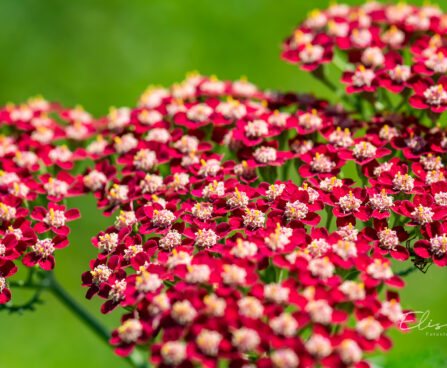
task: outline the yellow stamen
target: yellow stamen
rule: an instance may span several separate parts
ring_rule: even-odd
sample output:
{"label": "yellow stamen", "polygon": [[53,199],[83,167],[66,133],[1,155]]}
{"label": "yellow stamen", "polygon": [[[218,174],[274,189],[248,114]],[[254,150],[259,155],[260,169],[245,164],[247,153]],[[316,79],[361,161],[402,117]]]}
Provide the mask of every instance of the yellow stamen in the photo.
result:
{"label": "yellow stamen", "polygon": [[238,198],[239,200],[241,197],[241,195],[237,187],[235,187],[235,191]]}

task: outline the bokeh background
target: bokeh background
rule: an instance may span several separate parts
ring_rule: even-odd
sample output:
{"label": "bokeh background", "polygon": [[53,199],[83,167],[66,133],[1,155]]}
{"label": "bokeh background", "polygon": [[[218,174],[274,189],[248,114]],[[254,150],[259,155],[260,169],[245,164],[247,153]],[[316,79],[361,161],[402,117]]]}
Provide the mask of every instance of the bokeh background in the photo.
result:
{"label": "bokeh background", "polygon": [[[97,116],[107,113],[109,106],[133,105],[141,92],[150,84],[168,85],[181,80],[187,71],[198,70],[204,74],[215,74],[221,78],[235,79],[243,75],[260,87],[311,92],[333,99],[329,92],[314,82],[311,76],[279,60],[280,42],[313,7],[327,7],[327,1],[280,0],[227,0],[223,1],[201,0],[75,0],[0,0],[0,83],[0,103],[25,101],[31,95],[41,94],[49,100],[57,100],[66,105],[80,104]],[[113,354],[108,346],[94,335],[50,295],[44,295],[46,302],[35,311],[22,316],[0,313],[0,367],[16,368],[29,367],[60,367],[69,368],[128,367],[127,363]],[[83,217],[72,225],[71,246],[57,254],[56,274],[63,284],[88,308],[99,316],[100,303],[84,301],[85,290],[80,286],[80,275],[97,252],[90,242],[90,237],[111,223],[113,219],[101,217],[92,198],[72,200],[68,205],[80,207]],[[378,368],[447,367],[447,327],[446,336],[430,337],[423,331],[415,330],[408,334],[393,333],[395,348],[387,355],[377,354],[371,359]],[[402,294],[405,307],[421,311],[430,310],[433,322],[447,324],[447,271],[432,267],[426,275],[412,274],[406,279],[409,285]],[[112,314],[101,319],[111,328],[118,324],[118,316]],[[447,10],[447,1],[440,1],[440,6]]]}

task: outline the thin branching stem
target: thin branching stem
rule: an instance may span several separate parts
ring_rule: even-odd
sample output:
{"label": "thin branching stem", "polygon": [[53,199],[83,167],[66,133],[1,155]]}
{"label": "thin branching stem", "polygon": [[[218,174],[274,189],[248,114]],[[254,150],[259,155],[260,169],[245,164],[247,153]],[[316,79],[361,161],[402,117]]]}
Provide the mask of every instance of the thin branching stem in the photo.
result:
{"label": "thin branching stem", "polygon": [[[65,306],[83,322],[99,337],[109,346],[108,342],[111,335],[109,330],[85,308],[67,292],[65,288],[58,282],[53,273],[48,273],[47,279],[49,280],[49,289],[58,300]],[[134,349],[134,352],[125,359],[134,367],[139,368],[148,368],[149,365],[144,356],[138,351]]]}

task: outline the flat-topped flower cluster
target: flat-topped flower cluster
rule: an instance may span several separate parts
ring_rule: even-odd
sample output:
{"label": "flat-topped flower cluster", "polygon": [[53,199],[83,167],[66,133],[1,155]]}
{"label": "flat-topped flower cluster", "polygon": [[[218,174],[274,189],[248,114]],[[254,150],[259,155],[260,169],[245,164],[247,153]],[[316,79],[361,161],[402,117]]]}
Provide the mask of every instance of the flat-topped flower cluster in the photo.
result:
{"label": "flat-topped flower cluster", "polygon": [[[233,82],[192,73],[182,82],[167,88],[155,86],[144,91],[135,107],[110,108],[109,115],[95,119],[81,107],[67,109],[38,97],[18,106],[9,104],[0,109],[2,170],[0,174],[0,305],[11,303],[10,278],[21,266],[42,274],[55,268],[54,250],[68,246],[69,222],[81,216],[77,208],[67,209],[65,198],[93,194],[105,216],[111,216],[111,225],[91,239],[98,252],[81,278],[88,298],[103,298],[102,313],[122,313],[121,324],[113,331],[110,341],[118,355],[127,356],[136,348],[148,352],[150,361],[157,367],[260,367],[291,368],[316,366],[368,368],[365,354],[392,347],[387,332],[393,327],[404,330],[415,317],[402,309],[397,291],[406,284],[392,266],[400,261],[425,272],[431,265],[447,266],[447,190],[446,171],[447,133],[437,121],[445,105],[417,92],[415,87],[430,82],[437,88],[426,87],[442,97],[442,72],[433,66],[430,50],[440,59],[445,17],[434,8],[370,3],[362,7],[332,6],[326,11],[312,13],[285,43],[284,58],[300,65],[330,86],[321,63],[333,61],[334,49],[346,51],[348,58],[343,65],[359,64],[355,70],[344,70],[343,81],[350,83],[346,92],[358,92],[353,111],[310,95],[261,90],[244,78]],[[410,106],[395,108],[378,87],[397,93],[415,88],[409,104],[427,109],[416,116]],[[407,68],[397,57],[408,46],[418,62]],[[362,98],[376,109],[370,117],[362,110]]]}
{"label": "flat-topped flower cluster", "polygon": [[[7,302],[11,296],[5,279],[14,273],[20,259],[27,268],[37,264],[46,271],[54,268],[54,251],[67,245],[68,221],[79,217],[79,211],[57,204],[67,197],[94,193],[106,215],[115,214],[113,225],[92,239],[99,252],[82,278],[89,299],[97,294],[106,300],[101,310],[105,314],[124,306],[123,324],[114,331],[111,341],[119,355],[128,355],[135,345],[150,346],[152,362],[161,366],[189,366],[197,362],[214,367],[220,359],[239,366],[294,367],[321,364],[325,366],[364,366],[363,353],[392,346],[385,334],[390,327],[406,328],[402,321],[413,319],[402,310],[396,290],[405,284],[392,270],[390,257],[403,261],[410,258],[419,267],[433,261],[440,267],[446,264],[446,238],[442,220],[447,216],[447,187],[441,155],[446,151],[444,133],[430,131],[413,118],[410,125],[405,116],[377,116],[369,123],[353,118],[341,108],[310,96],[262,92],[244,79],[233,83],[193,74],[170,90],[154,86],[143,94],[137,107],[112,109],[108,116],[96,120],[80,108],[65,110],[39,99],[20,106],[7,106],[1,111],[5,127],[15,132],[3,138],[2,208],[2,302]],[[76,173],[78,162],[94,161],[83,173]],[[349,162],[358,167],[360,178],[354,182]]]}
{"label": "flat-topped flower cluster", "polygon": [[[107,314],[119,306],[128,310],[112,337],[118,355],[128,355],[136,345],[149,346],[152,362],[161,366],[217,366],[220,360],[231,362],[232,366],[293,367],[321,364],[328,366],[366,366],[362,355],[377,348],[388,349],[391,343],[385,332],[391,327],[405,328],[405,316],[395,289],[403,287],[403,280],[392,272],[390,256],[400,260],[412,259],[424,262],[406,241],[416,234],[415,227],[404,229],[403,223],[417,226],[438,224],[447,214],[447,209],[434,201],[431,184],[426,184],[422,162],[430,156],[412,153],[411,159],[394,159],[388,168],[386,158],[394,152],[403,152],[406,140],[401,137],[420,127],[416,124],[405,127],[384,117],[369,124],[353,119],[343,110],[313,97],[260,91],[245,79],[233,83],[191,74],[184,82],[169,89],[151,88],[143,94],[136,108],[116,110],[103,120],[102,151],[97,149],[95,176],[109,177],[110,167],[121,167],[121,173],[116,173],[96,191],[99,206],[108,214],[115,212],[114,224],[92,239],[100,253],[82,276],[88,299],[97,295],[105,300],[101,310]],[[358,186],[340,175],[350,161],[359,166],[373,185]],[[440,139],[439,135],[420,130],[425,139]],[[379,131],[395,131],[395,137],[381,137]],[[355,138],[356,132],[369,126],[368,134]],[[429,216],[426,222],[420,218],[421,211]],[[414,165],[419,168],[417,176],[410,171]],[[402,187],[412,179],[412,188]],[[385,294],[380,291],[385,284],[389,289]],[[338,218],[331,223],[331,212]],[[441,264],[444,256],[434,258]],[[349,324],[350,315],[357,322]]]}
{"label": "flat-topped flower cluster", "polygon": [[332,63],[343,71],[341,81],[347,85],[346,93],[375,92],[381,88],[394,93],[403,93],[407,96],[411,95],[409,102],[415,109],[426,109],[438,114],[447,109],[447,80],[445,76],[447,72],[447,16],[437,6],[429,4],[419,7],[401,2],[397,4],[387,4],[371,1],[359,6],[352,7],[342,4],[334,4],[324,11],[316,10],[310,13],[307,19],[300,24],[283,44],[282,58],[291,63],[298,64],[303,70],[315,72],[321,65]]}
{"label": "flat-topped flower cluster", "polygon": [[[423,259],[405,242],[414,233],[401,227],[405,223],[425,228],[428,242],[421,239],[418,254],[433,257],[440,266],[444,261],[441,220],[445,214],[436,194],[442,193],[444,181],[427,184],[425,166],[430,161],[442,173],[442,162],[406,146],[405,136],[416,130],[422,138],[442,146],[440,134],[431,134],[417,125],[404,127],[384,117],[369,124],[353,119],[344,110],[309,96],[263,92],[245,80],[226,82],[193,74],[170,90],[156,87],[144,92],[137,107],[112,109],[108,116],[96,120],[80,108],[66,110],[39,99],[20,106],[6,105],[1,112],[4,128],[13,131],[3,139],[2,206],[2,303],[11,297],[6,279],[15,272],[18,264],[50,270],[55,266],[54,251],[67,245],[68,221],[79,217],[79,211],[58,204],[68,197],[93,193],[105,215],[115,214],[113,225],[92,239],[99,252],[82,278],[89,299],[96,294],[105,299],[101,312],[108,313],[120,306],[125,308],[121,326],[114,330],[111,341],[119,355],[128,355],[135,345],[150,346],[152,362],[161,366],[189,366],[198,362],[213,367],[222,359],[234,365],[292,367],[322,364],[329,366],[366,365],[362,355],[379,347],[386,350],[392,345],[385,333],[392,326],[402,327],[403,312],[395,289],[405,285],[393,272],[388,254],[397,259]],[[341,174],[349,161],[357,163],[373,185],[358,186]],[[404,158],[384,161],[393,152],[404,152]],[[80,174],[77,167],[80,162],[94,162]],[[382,130],[395,131],[394,137],[380,138]],[[354,137],[365,126],[370,128],[364,137]],[[337,216],[336,222],[331,221],[331,212]],[[381,290],[384,284],[388,289],[385,295]]]}

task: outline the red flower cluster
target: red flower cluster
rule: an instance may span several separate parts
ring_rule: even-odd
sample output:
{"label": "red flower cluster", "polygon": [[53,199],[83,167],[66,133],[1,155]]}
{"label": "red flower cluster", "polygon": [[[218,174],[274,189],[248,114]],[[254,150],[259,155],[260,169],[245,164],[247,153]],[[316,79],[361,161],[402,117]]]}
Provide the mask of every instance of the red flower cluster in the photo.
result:
{"label": "red flower cluster", "polygon": [[[19,263],[47,271],[55,268],[54,250],[68,246],[69,221],[80,217],[79,211],[60,204],[65,198],[93,193],[101,210],[115,221],[91,240],[99,252],[81,278],[89,300],[97,295],[104,300],[101,312],[124,311],[120,326],[114,330],[110,341],[118,355],[126,356],[138,345],[150,352],[150,360],[158,367],[218,367],[223,361],[235,368],[369,367],[363,354],[392,347],[387,331],[394,326],[403,331],[414,316],[402,309],[396,290],[405,286],[400,276],[392,271],[392,260],[407,261],[420,269],[447,266],[447,188],[446,175],[447,131],[432,123],[447,106],[445,37],[447,18],[434,6],[385,5],[372,2],[360,7],[333,5],[327,10],[313,12],[284,44],[283,58],[300,65],[331,87],[322,65],[330,62],[343,67],[342,81],[348,84],[344,101],[355,105],[354,112],[309,95],[263,91],[243,78],[234,82],[193,74],[171,88],[151,87],[142,94],[136,107],[112,108],[108,115],[95,120],[81,108],[66,109],[39,98],[20,106],[7,105],[0,110],[1,129],[0,146],[3,168],[0,174],[0,305],[12,298],[6,279],[16,273]],[[411,101],[404,114],[397,105],[393,114],[385,111],[392,106],[386,91],[403,94],[403,103]],[[405,49],[411,52],[413,65],[404,65]],[[372,103],[373,117],[363,109],[363,102]],[[411,107],[426,109],[415,117]]]}
{"label": "red flower cluster", "polygon": [[412,95],[409,100],[412,107],[419,109],[428,109],[435,113],[441,113],[447,109],[447,95],[445,75],[447,71],[447,45],[445,36],[447,32],[447,15],[434,5],[427,5],[419,7],[403,3],[395,4],[386,4],[375,2],[369,2],[363,5],[350,7],[343,4],[334,4],[324,11],[315,10],[294,30],[293,34],[283,44],[282,58],[288,62],[300,65],[301,69],[316,72],[323,64],[332,63],[343,71],[341,81],[347,84],[346,93],[368,92],[372,93],[381,88],[397,94]]}
{"label": "red flower cluster", "polygon": [[19,106],[7,105],[0,109],[0,117],[2,134],[0,138],[0,155],[2,159],[2,169],[0,173],[0,235],[0,304],[6,303],[12,298],[6,279],[16,273],[19,262],[28,267],[37,266],[44,270],[52,270],[55,265],[54,253],[56,249],[63,248],[68,245],[67,237],[70,231],[67,222],[79,218],[80,214],[78,209],[66,210],[65,206],[56,204],[67,197],[85,194],[82,183],[82,176],[69,174],[78,160],[86,159],[87,153],[81,147],[82,143],[96,131],[92,117],[80,108],[65,110],[58,105],[50,103],[39,97]]}
{"label": "red flower cluster", "polygon": [[[114,224],[92,239],[99,253],[82,276],[88,299],[97,295],[105,300],[101,310],[107,314],[119,306],[127,310],[111,339],[118,355],[128,355],[136,345],[149,346],[152,362],[162,367],[201,365],[215,368],[220,360],[232,361],[232,366],[301,367],[320,365],[330,367],[367,366],[362,354],[379,348],[387,350],[392,344],[385,334],[392,325],[402,329],[413,318],[402,310],[395,289],[405,286],[403,280],[392,272],[390,257],[402,261],[410,259],[419,267],[428,265],[432,256],[440,267],[446,258],[446,247],[430,245],[430,240],[418,240],[421,230],[427,239],[439,237],[446,215],[444,168],[440,156],[445,150],[445,136],[422,126],[415,117],[378,115],[369,123],[351,117],[343,110],[311,97],[291,94],[263,93],[247,81],[229,82],[193,75],[169,90],[154,88],[144,93],[136,108],[116,112],[101,120],[104,125],[100,141],[102,148],[95,151],[96,168],[86,174],[85,178],[102,178],[94,187],[99,205],[108,215],[117,210]],[[351,174],[352,166],[357,166],[360,177],[355,181],[342,178]],[[384,301],[378,292],[384,285],[390,288]]]}

